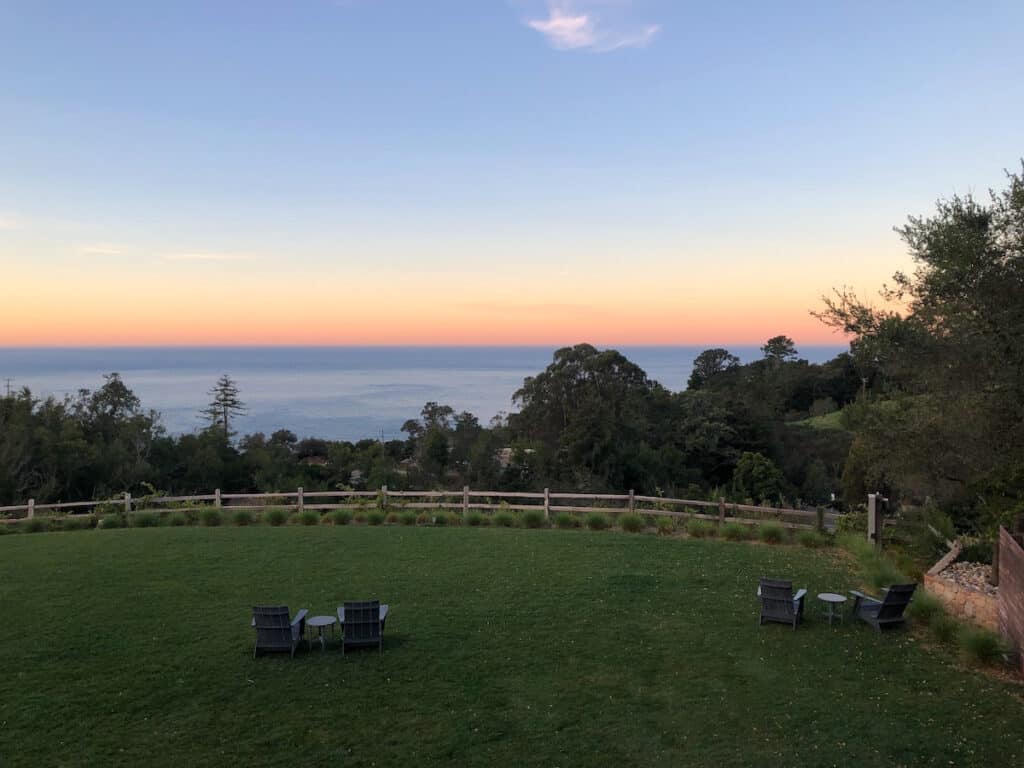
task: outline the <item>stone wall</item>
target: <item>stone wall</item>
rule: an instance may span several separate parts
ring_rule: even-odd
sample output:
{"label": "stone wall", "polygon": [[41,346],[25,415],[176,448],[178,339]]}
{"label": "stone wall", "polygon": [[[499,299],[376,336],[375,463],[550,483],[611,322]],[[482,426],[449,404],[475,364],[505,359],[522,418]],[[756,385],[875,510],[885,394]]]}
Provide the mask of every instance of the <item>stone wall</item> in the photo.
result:
{"label": "stone wall", "polygon": [[1013,645],[1021,660],[1021,671],[1024,672],[1024,548],[1002,527],[999,536],[999,575],[998,620],[999,630]]}
{"label": "stone wall", "polygon": [[929,572],[924,577],[925,589],[939,599],[951,615],[968,621],[994,631],[999,631],[999,607],[997,597],[986,594],[978,590],[958,584],[951,580]]}

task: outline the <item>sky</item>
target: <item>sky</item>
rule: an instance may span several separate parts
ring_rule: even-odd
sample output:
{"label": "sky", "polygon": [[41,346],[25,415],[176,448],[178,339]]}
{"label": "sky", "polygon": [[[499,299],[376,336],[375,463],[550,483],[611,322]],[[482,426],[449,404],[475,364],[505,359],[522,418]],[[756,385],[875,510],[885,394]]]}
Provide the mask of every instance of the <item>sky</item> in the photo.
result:
{"label": "sky", "polygon": [[808,314],[833,287],[849,286],[868,298],[909,259],[893,228],[952,194],[987,194],[1024,155],[1023,2],[685,2],[678,0],[296,0],[189,2],[0,0],[0,346],[298,344],[647,344],[754,343],[783,332],[802,344],[835,343],[838,337]]}

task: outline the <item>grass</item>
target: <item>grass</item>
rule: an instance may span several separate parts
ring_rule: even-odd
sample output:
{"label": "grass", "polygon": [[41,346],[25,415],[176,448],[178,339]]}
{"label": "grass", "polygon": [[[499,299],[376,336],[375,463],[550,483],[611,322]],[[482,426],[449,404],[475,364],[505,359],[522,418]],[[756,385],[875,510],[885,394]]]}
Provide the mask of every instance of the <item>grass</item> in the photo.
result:
{"label": "grass", "polygon": [[[785,574],[812,591],[844,591],[860,581],[833,551],[586,531],[565,534],[501,528],[229,526],[137,529],[0,538],[0,574],[5,610],[40,627],[75,627],[55,639],[18,632],[0,633],[5,674],[0,675],[0,765],[171,766],[342,764],[347,766],[550,765],[632,766],[927,765],[1018,765],[1023,759],[1024,706],[1011,685],[959,667],[950,652],[924,650],[906,631],[878,635],[864,624],[826,625],[811,613],[797,633],[781,625],[758,628],[754,588],[761,574]],[[329,615],[342,600],[378,596],[392,605],[383,654],[302,651],[296,656],[251,657],[250,607],[256,603],[281,603]]]}
{"label": "grass", "polygon": [[841,410],[837,410],[830,413],[820,416],[811,417],[789,423],[792,426],[803,427],[818,430],[823,430],[832,431],[844,429]]}

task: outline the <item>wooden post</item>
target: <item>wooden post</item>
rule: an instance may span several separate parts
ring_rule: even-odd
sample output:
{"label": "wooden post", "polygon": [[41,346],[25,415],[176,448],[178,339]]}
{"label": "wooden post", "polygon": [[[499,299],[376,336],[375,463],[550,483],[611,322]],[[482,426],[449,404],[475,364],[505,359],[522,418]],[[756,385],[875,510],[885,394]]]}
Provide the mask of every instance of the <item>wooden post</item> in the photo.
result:
{"label": "wooden post", "polygon": [[726,510],[726,501],[724,497],[721,497],[719,503],[719,519],[718,521],[720,529],[724,525]]}
{"label": "wooden post", "polygon": [[132,498],[130,492],[126,491],[124,495],[124,509],[126,515],[131,513],[132,507]]}
{"label": "wooden post", "polygon": [[545,487],[544,490],[544,516],[546,520],[550,518],[550,493],[549,488]]}
{"label": "wooden post", "polygon": [[465,520],[468,516],[469,510],[469,487],[467,484],[463,489],[463,499],[462,503],[463,513],[463,517]]}
{"label": "wooden post", "polygon": [[304,506],[303,487],[299,486],[297,490],[297,513],[302,514],[304,510]]}
{"label": "wooden post", "polygon": [[388,504],[388,489],[387,485],[381,485],[380,497],[381,511],[386,512]]}
{"label": "wooden post", "polygon": [[997,529],[994,545],[989,581],[990,584],[997,587],[999,586],[999,566],[1001,539],[999,531]]}
{"label": "wooden post", "polygon": [[628,503],[629,513],[633,514],[635,510],[635,494],[634,489],[630,489]]}
{"label": "wooden post", "polygon": [[823,507],[819,506],[816,509],[816,526],[819,533],[824,533],[824,511]]}
{"label": "wooden post", "polygon": [[881,508],[879,502],[883,497],[876,493],[871,493],[868,497],[868,510],[867,533],[868,540],[873,543],[876,549],[881,549],[882,544],[881,519]]}
{"label": "wooden post", "polygon": [[214,494],[215,497],[214,502],[216,508],[222,508],[221,490],[218,488],[216,488]]}
{"label": "wooden post", "polygon": [[31,519],[34,517],[35,511],[34,506],[35,508],[35,501],[33,497],[28,500],[28,504],[27,517]]}

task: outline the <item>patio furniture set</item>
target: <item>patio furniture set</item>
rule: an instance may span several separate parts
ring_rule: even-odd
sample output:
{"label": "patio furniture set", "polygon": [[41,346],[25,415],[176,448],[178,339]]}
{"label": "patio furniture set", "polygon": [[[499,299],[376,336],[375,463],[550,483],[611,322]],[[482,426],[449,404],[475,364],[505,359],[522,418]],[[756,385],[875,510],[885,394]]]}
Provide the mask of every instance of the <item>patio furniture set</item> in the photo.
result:
{"label": "patio furniture set", "polygon": [[337,608],[337,616],[324,615],[308,617],[308,609],[300,609],[293,617],[287,606],[254,606],[251,626],[257,631],[253,657],[260,652],[288,652],[293,656],[301,641],[305,639],[310,650],[314,640],[319,640],[322,651],[326,649],[327,641],[325,630],[330,627],[332,636],[336,636],[337,628],[341,629],[341,645],[343,654],[350,648],[375,647],[382,653],[385,622],[389,614],[389,606],[376,600],[346,602]]}
{"label": "patio furniture set", "polygon": [[[885,594],[881,599],[870,596],[858,591],[851,591],[854,600],[851,612],[852,616],[867,623],[879,632],[884,628],[897,626],[903,623],[905,611],[910,602],[917,584],[892,585],[884,590]],[[802,588],[794,595],[792,581],[766,578],[761,578],[757,592],[762,604],[758,623],[777,622],[790,625],[795,629],[801,623],[804,613],[804,600],[808,590]],[[822,614],[831,626],[834,619],[844,621],[840,606],[848,600],[844,595],[824,591],[816,596],[823,606]]]}

